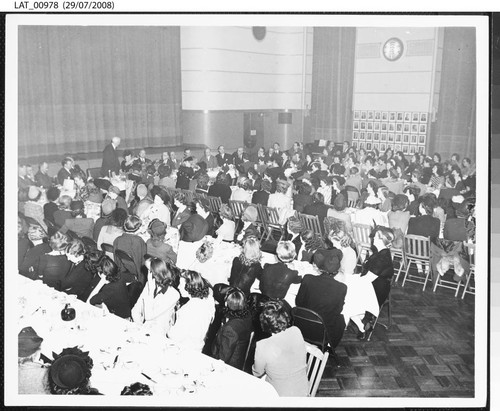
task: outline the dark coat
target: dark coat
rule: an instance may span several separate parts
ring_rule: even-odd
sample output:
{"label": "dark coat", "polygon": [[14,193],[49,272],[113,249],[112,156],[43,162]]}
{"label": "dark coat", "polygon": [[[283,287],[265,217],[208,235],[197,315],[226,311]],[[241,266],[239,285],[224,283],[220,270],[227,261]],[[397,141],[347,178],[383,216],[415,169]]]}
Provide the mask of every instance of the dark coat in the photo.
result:
{"label": "dark coat", "polygon": [[105,177],[109,176],[110,171],[115,173],[118,174],[120,170],[120,164],[117,152],[111,143],[105,147],[103,153],[103,157],[101,169],[101,176]]}
{"label": "dark coat", "polygon": [[44,283],[60,292],[61,289],[61,283],[71,268],[71,264],[65,255],[53,255],[43,254],[38,261],[38,265],[35,270],[38,278],[42,279],[43,283]]}
{"label": "dark coat", "polygon": [[94,225],[92,239],[93,237],[94,241],[97,241],[102,227],[109,224],[109,217],[101,217],[97,219]]}
{"label": "dark coat", "polygon": [[421,236],[434,238],[435,237],[439,237],[440,229],[440,220],[432,216],[427,215],[423,215],[418,217],[413,217],[409,219],[407,234],[417,235]]}
{"label": "dark coat", "polygon": [[232,154],[224,153],[223,157],[219,154],[216,155],[217,162],[219,167],[223,167],[223,166],[228,164],[232,164],[233,160]]}
{"label": "dark coat", "polygon": [[80,237],[87,237],[92,238],[93,233],[94,221],[92,218],[71,218],[66,220],[64,226],[60,231],[64,233],[68,230],[70,230],[76,234]]}
{"label": "dark coat", "polygon": [[320,227],[323,234],[324,232],[324,220],[327,215],[327,214],[329,207],[323,203],[319,202],[315,203],[313,203],[304,207],[303,212],[305,214],[318,216]]}
{"label": "dark coat", "polygon": [[222,203],[227,204],[231,196],[232,192],[231,188],[228,185],[220,183],[214,183],[213,185],[209,187],[208,194],[209,196],[218,197],[221,199]]}
{"label": "dark coat", "polygon": [[[393,260],[389,249],[384,249],[379,252],[373,252],[363,265],[362,276],[366,274],[369,271],[378,276],[378,278],[372,282],[377,298],[380,307],[388,297],[391,287],[391,281],[394,274]],[[379,313],[371,313],[375,315]]]}
{"label": "dark coat", "polygon": [[251,287],[257,278],[260,281],[263,270],[260,262],[256,262],[250,265],[244,265],[241,261],[239,257],[235,257],[232,263],[231,272],[229,280],[229,285],[236,287],[242,290],[246,295],[250,294]]}
{"label": "dark coat", "polygon": [[131,317],[131,310],[127,288],[125,284],[121,279],[117,281],[104,285],[98,293],[91,298],[90,304],[95,305],[105,303],[111,313],[123,318],[127,318]]}
{"label": "dark coat", "polygon": [[261,293],[271,298],[276,298],[283,299],[286,295],[291,284],[297,284],[301,283],[302,278],[298,275],[298,271],[289,269],[285,263],[279,262],[275,264],[265,264],[259,286]]}
{"label": "dark coat", "polygon": [[447,240],[454,241],[467,241],[468,236],[467,235],[467,231],[466,226],[467,220],[464,218],[448,218],[444,225],[443,234],[443,238]]}
{"label": "dark coat", "polygon": [[297,212],[303,213],[304,208],[312,204],[312,199],[311,195],[301,194],[295,194],[293,197],[293,206],[294,210],[299,211]]}
{"label": "dark coat", "polygon": [[71,179],[71,173],[64,167],[60,169],[57,175],[57,178],[58,184],[62,185],[64,184],[64,180],[69,179]]}
{"label": "dark coat", "polygon": [[327,329],[329,343],[334,350],[337,347],[343,335],[345,327],[344,317],[341,313],[343,309],[347,289],[346,285],[336,280],[333,276],[326,274],[315,276],[308,274],[303,279],[295,300],[296,306],[306,308],[314,311],[321,316]]}
{"label": "dark coat", "polygon": [[198,214],[192,214],[181,226],[179,230],[180,238],[181,241],[191,242],[195,242],[201,240],[208,233],[209,227],[207,220],[206,220]]}
{"label": "dark coat", "polygon": [[49,202],[44,205],[44,218],[50,221],[55,224],[54,213],[59,209],[57,204],[56,204],[53,202]]}
{"label": "dark coat", "polygon": [[144,283],[144,279],[142,276],[141,268],[144,263],[144,256],[147,252],[146,244],[142,238],[137,235],[130,233],[125,233],[115,239],[113,243],[114,250],[120,250],[124,251],[131,256],[134,261],[134,267],[124,266],[128,271],[135,274],[137,279],[142,283]]}
{"label": "dark coat", "polygon": [[[39,258],[43,255],[48,253],[51,251],[51,247],[46,243],[42,243],[27,250],[22,263],[19,267],[19,273],[24,276],[34,279],[36,278],[36,272],[34,272],[35,268],[37,268]],[[33,267],[33,271],[30,271],[30,267]]]}
{"label": "dark coat", "polygon": [[[90,293],[93,288],[90,287],[92,282],[94,278],[93,274],[85,268],[85,261],[82,261],[78,264],[73,266],[70,271],[62,281],[61,284],[61,291],[71,295],[76,295],[78,299],[82,301],[86,301]],[[98,284],[94,284],[94,286]]]}
{"label": "dark coat", "polygon": [[182,166],[179,166],[177,177],[176,188],[188,190],[191,179],[194,177],[195,172],[194,172],[193,168],[184,166],[185,165],[180,165]]}
{"label": "dark coat", "polygon": [[261,190],[254,192],[252,196],[252,203],[255,204],[260,204],[264,206],[267,206],[270,193],[262,190]]}
{"label": "dark coat", "polygon": [[35,175],[35,181],[37,185],[42,187],[46,189],[50,188],[53,184],[53,179],[49,175],[45,174],[40,171],[38,171]]}
{"label": "dark coat", "polygon": [[67,219],[73,218],[73,213],[72,215],[71,211],[65,210],[58,210],[54,212],[54,220],[55,224],[59,227],[62,227],[65,223]]}
{"label": "dark coat", "polygon": [[172,219],[171,226],[174,227],[179,227],[186,221],[190,218],[191,214],[191,213],[186,207],[186,209],[181,212],[181,213],[174,215],[174,218]]}
{"label": "dark coat", "polygon": [[243,369],[247,347],[250,339],[250,335],[253,329],[252,320],[251,315],[244,318],[231,318],[220,328],[212,345],[212,357],[216,359],[220,359],[229,365],[241,370]]}
{"label": "dark coat", "polygon": [[33,245],[29,239],[25,237],[18,239],[18,266],[19,268],[22,264],[28,251]]}

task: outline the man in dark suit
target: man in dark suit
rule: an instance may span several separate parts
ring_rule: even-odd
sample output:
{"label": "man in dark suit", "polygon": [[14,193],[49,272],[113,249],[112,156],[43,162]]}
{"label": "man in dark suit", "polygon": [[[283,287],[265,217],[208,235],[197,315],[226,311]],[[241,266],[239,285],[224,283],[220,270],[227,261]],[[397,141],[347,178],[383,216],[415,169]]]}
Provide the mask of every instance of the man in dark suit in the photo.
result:
{"label": "man in dark suit", "polygon": [[210,148],[206,148],[204,154],[205,155],[201,157],[199,162],[198,163],[199,166],[203,161],[206,165],[206,169],[210,169],[217,168],[218,166],[218,162],[215,156],[213,156]]}
{"label": "man in dark suit", "polygon": [[47,189],[51,187],[53,183],[53,179],[48,174],[48,164],[46,161],[42,161],[39,165],[39,170],[35,175],[35,181],[37,185]]}
{"label": "man in dark suit", "polygon": [[[347,291],[347,286],[334,278],[340,267],[340,262],[342,258],[342,252],[337,249],[326,250],[320,249],[314,255],[313,259],[314,263],[320,271],[322,275],[317,276],[309,274],[304,276],[295,300],[296,306],[306,308],[314,311],[321,316],[326,326],[328,337],[328,341],[332,350],[335,350],[343,335],[345,327],[344,317],[342,312]],[[303,337],[307,338],[307,334]]]}
{"label": "man in dark suit", "polygon": [[101,176],[105,177],[111,174],[118,174],[120,170],[120,164],[118,156],[117,149],[120,144],[121,140],[119,137],[113,137],[111,143],[106,146],[103,152],[103,157],[101,169]]}
{"label": "man in dark suit", "polygon": [[208,232],[209,228],[209,224],[206,219],[196,213],[191,215],[180,227],[179,232],[181,241],[190,242],[195,242],[203,239]]}
{"label": "man in dark suit", "polygon": [[245,172],[242,168],[244,162],[245,164],[245,161],[248,161],[248,157],[246,153],[244,151],[243,147],[239,147],[235,153],[233,153],[233,165],[234,163],[236,169],[241,172]]}
{"label": "man in dark suit", "polygon": [[72,175],[71,172],[73,164],[73,159],[69,157],[65,157],[62,161],[61,163],[62,167],[59,171],[57,175],[57,180],[59,185],[63,185],[64,184],[64,180],[68,179],[72,179]]}
{"label": "man in dark suit", "polygon": [[232,156],[229,154],[225,153],[224,146],[223,147],[222,145],[218,147],[218,153],[216,156],[217,162],[219,167],[224,167],[224,166],[232,163]]}

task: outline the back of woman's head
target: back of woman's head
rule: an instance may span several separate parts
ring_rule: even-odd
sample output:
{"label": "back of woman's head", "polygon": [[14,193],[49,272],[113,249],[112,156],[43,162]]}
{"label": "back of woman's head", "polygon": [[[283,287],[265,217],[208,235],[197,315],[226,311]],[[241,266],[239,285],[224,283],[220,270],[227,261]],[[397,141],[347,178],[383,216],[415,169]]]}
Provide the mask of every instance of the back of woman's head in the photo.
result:
{"label": "back of woman's head", "polygon": [[46,194],[47,200],[50,201],[55,201],[59,198],[60,194],[60,190],[56,187],[51,187],[47,190]]}
{"label": "back of woman's head", "polygon": [[312,188],[309,184],[302,182],[301,181],[298,187],[298,193],[302,195],[306,195],[308,196],[311,194]]}
{"label": "back of woman's head", "polygon": [[153,258],[150,264],[150,268],[153,276],[157,284],[164,290],[170,286],[178,288],[180,280],[180,272],[178,268],[173,264],[169,262],[166,262],[161,259],[157,258]]}
{"label": "back of woman's head", "polygon": [[229,185],[229,179],[227,175],[224,171],[221,171],[217,174],[216,179],[216,183],[220,184]]}
{"label": "back of woman's head", "polygon": [[78,239],[74,239],[67,245],[66,249],[66,253],[72,255],[76,257],[79,257],[85,254],[86,250],[84,243],[80,240]]}
{"label": "back of woman's head", "polygon": [[107,281],[112,282],[117,282],[120,278],[120,274],[118,268],[116,264],[112,259],[105,255],[99,262],[99,266],[98,271],[104,275]]}
{"label": "back of woman's head", "polygon": [[135,215],[129,215],[126,219],[123,225],[124,231],[130,233],[134,233],[139,230],[142,224],[142,221],[139,217]]}
{"label": "back of woman's head", "polygon": [[176,191],[174,194],[174,199],[181,203],[181,204],[186,205],[187,205],[187,198],[185,194],[179,191]]}
{"label": "back of woman's head", "polygon": [[260,243],[257,238],[251,236],[244,239],[243,242],[241,257],[241,260],[247,265],[260,261],[262,255],[260,247]]}
{"label": "back of woman's head", "polygon": [[198,176],[197,181],[197,187],[200,188],[204,189],[208,187],[209,179],[210,181],[208,174],[206,173],[202,173]]}
{"label": "back of woman's head", "polygon": [[246,296],[241,290],[237,288],[232,288],[234,289],[229,290],[225,297],[225,306],[231,311],[241,311],[247,308]]}
{"label": "back of woman's head", "polygon": [[208,281],[202,277],[200,273],[190,270],[185,270],[181,275],[186,281],[185,289],[191,297],[195,298],[199,298],[203,299],[208,297],[210,292],[210,285]]}
{"label": "back of woman's head", "polygon": [[421,206],[424,210],[426,214],[432,216],[435,208],[437,206],[437,202],[436,197],[435,195],[431,193],[427,193],[420,197],[420,204]]}
{"label": "back of woman's head", "polygon": [[335,210],[340,211],[338,212],[345,210],[347,205],[346,197],[342,194],[338,194],[335,198],[334,200],[334,204],[333,205]]}
{"label": "back of woman's head", "polygon": [[100,266],[100,262],[103,257],[105,256],[104,252],[95,248],[96,249],[90,249],[86,252],[85,257],[85,266],[86,270],[90,272],[94,275],[98,272]]}
{"label": "back of woman's head", "polygon": [[409,201],[407,196],[403,194],[397,194],[394,198],[392,202],[392,211],[405,211],[409,204]]}
{"label": "back of woman's head", "polygon": [[162,164],[158,167],[158,171],[160,178],[164,178],[170,176],[171,172],[172,171],[170,166],[163,164]]}
{"label": "back of woman's head", "polygon": [[290,241],[279,241],[276,250],[277,256],[279,260],[285,263],[286,263],[290,262],[294,260],[296,256],[296,252],[295,245]]}
{"label": "back of woman's head", "polygon": [[289,187],[289,183],[286,181],[281,180],[277,180],[276,183],[276,192],[285,194],[287,191]]}
{"label": "back of woman's head", "polygon": [[69,210],[71,205],[72,199],[69,195],[64,195],[59,198],[59,207],[64,210]]}
{"label": "back of woman's head", "polygon": [[69,241],[69,240],[68,236],[58,231],[53,235],[50,237],[49,244],[52,250],[55,251],[61,251],[65,250],[68,245]]}
{"label": "back of woman's head", "polygon": [[252,184],[249,178],[245,176],[242,176],[238,178],[237,182],[237,186],[245,190],[250,190],[252,186]]}
{"label": "back of woman's head", "polygon": [[285,330],[289,327],[290,323],[290,316],[284,305],[282,301],[272,300],[264,303],[260,317],[261,326],[263,331],[269,333],[273,334],[278,333]]}
{"label": "back of woman's head", "polygon": [[272,185],[271,182],[265,179],[259,180],[260,182],[260,190],[270,192],[271,190]]}
{"label": "back of woman's head", "polygon": [[121,208],[116,208],[116,209],[112,211],[110,221],[112,225],[116,227],[123,228],[123,226],[128,216],[127,211]]}
{"label": "back of woman's head", "polygon": [[376,226],[372,232],[371,235],[373,237],[378,234],[386,246],[390,245],[394,240],[395,237],[392,229],[384,226]]}
{"label": "back of woman's head", "polygon": [[154,200],[157,195],[166,206],[170,203],[170,197],[168,193],[160,186],[153,186],[151,190],[151,195]]}

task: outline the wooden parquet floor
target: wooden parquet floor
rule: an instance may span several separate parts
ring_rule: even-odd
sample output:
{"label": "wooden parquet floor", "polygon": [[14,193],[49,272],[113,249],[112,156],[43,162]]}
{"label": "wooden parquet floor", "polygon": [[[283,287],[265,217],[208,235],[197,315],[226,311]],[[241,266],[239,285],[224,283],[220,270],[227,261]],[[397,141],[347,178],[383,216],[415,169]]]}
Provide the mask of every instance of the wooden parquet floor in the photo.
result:
{"label": "wooden parquet floor", "polygon": [[[464,299],[454,297],[454,290],[439,288],[433,293],[430,283],[422,293],[422,285],[407,282],[403,289],[401,281],[392,287],[392,325],[388,330],[377,325],[370,341],[359,341],[356,337],[357,328],[351,323],[337,349],[338,365],[330,355],[317,393],[317,397],[453,397],[474,397],[474,295],[466,295]],[[385,308],[380,317],[381,323],[386,323],[387,312]]]}

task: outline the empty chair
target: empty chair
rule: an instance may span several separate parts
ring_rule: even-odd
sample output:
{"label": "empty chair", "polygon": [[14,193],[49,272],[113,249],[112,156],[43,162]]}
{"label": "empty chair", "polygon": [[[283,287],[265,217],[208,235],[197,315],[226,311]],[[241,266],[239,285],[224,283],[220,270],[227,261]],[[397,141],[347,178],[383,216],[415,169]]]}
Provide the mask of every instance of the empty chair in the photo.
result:
{"label": "empty chair", "polygon": [[318,216],[316,215],[310,215],[299,213],[298,216],[304,227],[306,229],[312,230],[314,234],[320,237],[322,236],[322,232]]}
{"label": "empty chair", "polygon": [[[462,295],[462,300],[466,293],[474,295],[475,293],[475,244],[466,244],[468,252],[470,267],[469,273],[467,275],[466,281]],[[472,284],[471,282],[472,279]]]}
{"label": "empty chair", "polygon": [[372,231],[372,227],[368,225],[360,224],[356,223],[352,225],[353,229],[353,237],[356,244],[358,255],[358,261],[361,266],[363,263],[363,252],[368,252],[371,248],[371,239],[370,235]]}
{"label": "empty chair", "polygon": [[328,351],[323,352],[313,345],[306,342],[307,360],[307,378],[309,383],[308,396],[313,397],[315,396],[321,380],[329,355]]}
{"label": "empty chair", "polygon": [[219,213],[222,202],[220,198],[218,197],[211,196],[207,196],[207,198],[209,202],[209,206],[210,212],[215,213]]}
{"label": "empty chair", "polygon": [[[402,285],[404,286],[406,281],[415,282],[413,283],[423,284],[423,289],[424,291],[430,275],[430,271],[429,267],[430,263],[430,241],[428,237],[407,234],[404,239],[404,250],[406,270]],[[419,274],[409,274],[410,267],[412,263],[416,264],[417,266]],[[422,274],[420,274],[420,269],[423,269]]]}
{"label": "empty chair", "polygon": [[232,212],[235,219],[241,219],[242,214],[243,212],[249,204],[250,203],[244,202],[246,201],[233,200],[229,200],[228,204]]}
{"label": "empty chair", "polygon": [[319,347],[323,353],[327,349],[328,343],[328,337],[325,324],[321,316],[313,310],[301,307],[294,307],[292,310],[293,321],[294,325],[298,327],[301,330],[304,340]]}

